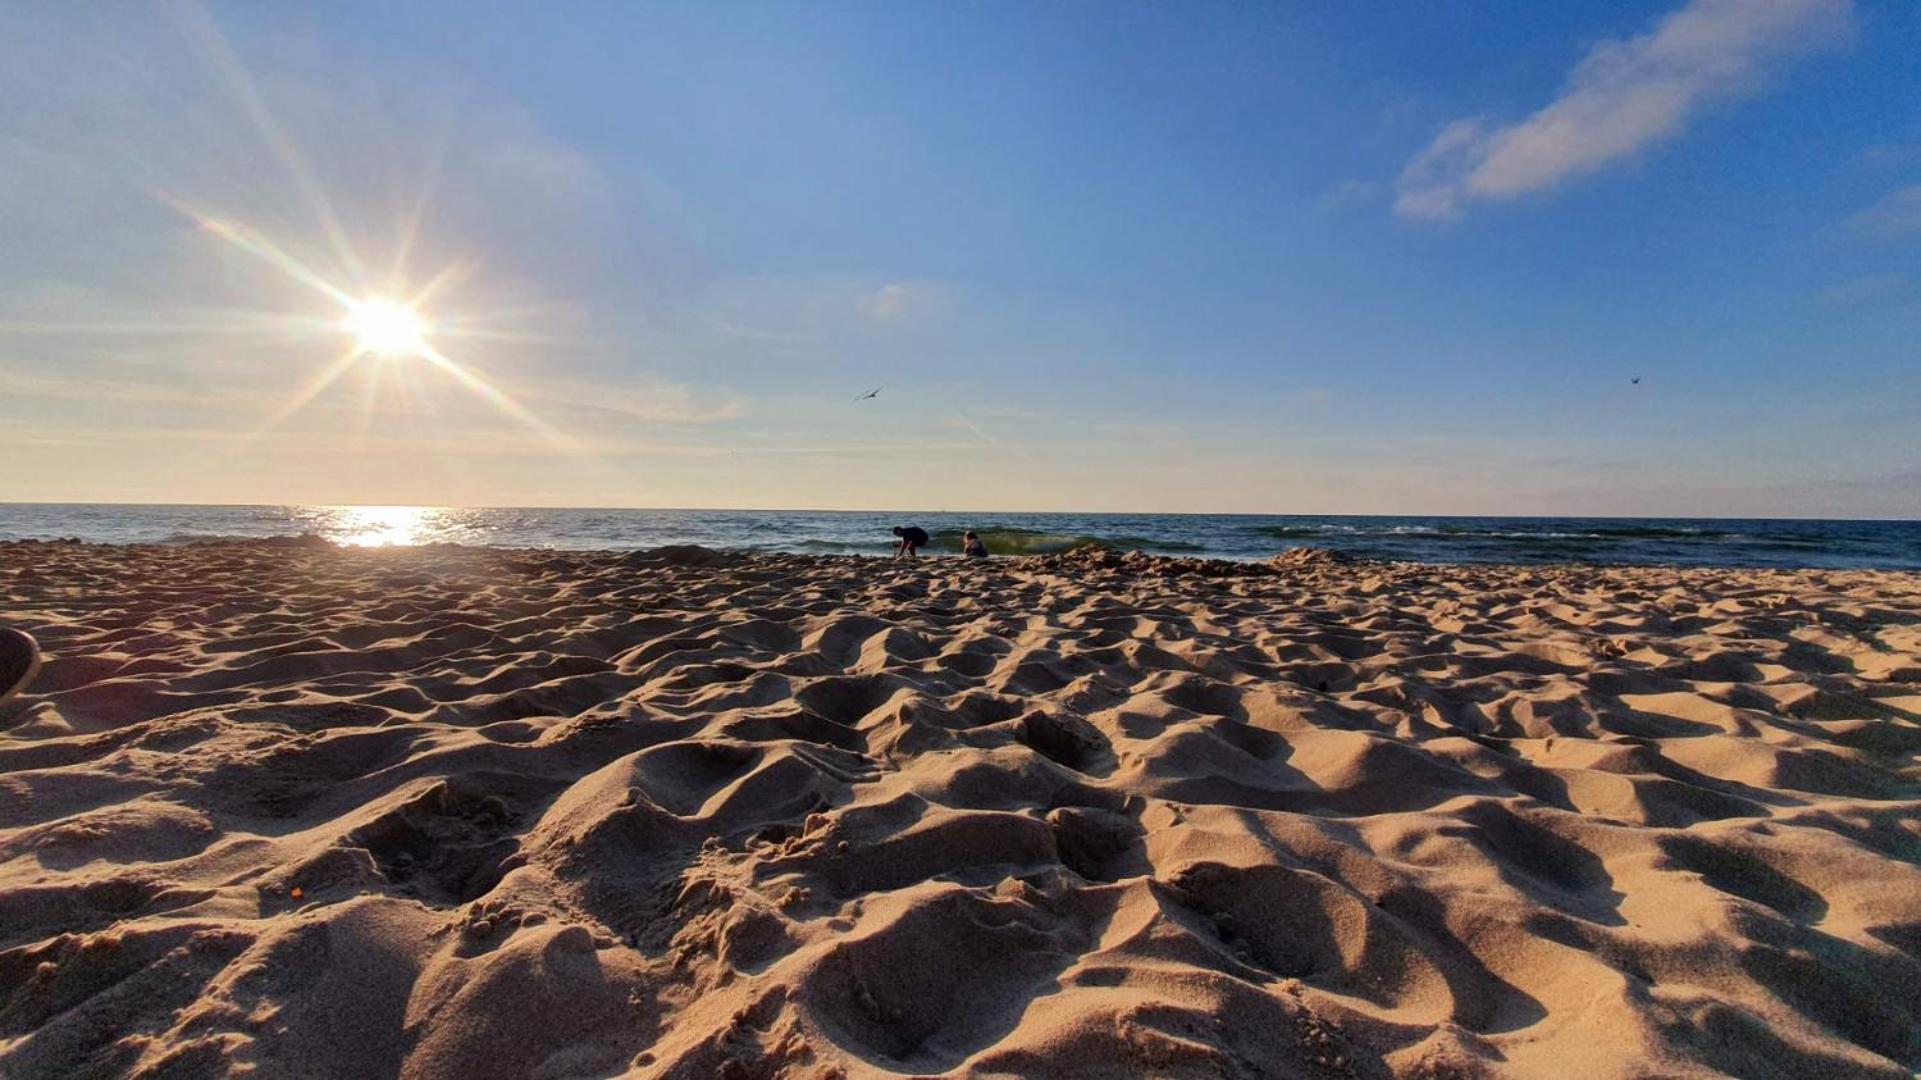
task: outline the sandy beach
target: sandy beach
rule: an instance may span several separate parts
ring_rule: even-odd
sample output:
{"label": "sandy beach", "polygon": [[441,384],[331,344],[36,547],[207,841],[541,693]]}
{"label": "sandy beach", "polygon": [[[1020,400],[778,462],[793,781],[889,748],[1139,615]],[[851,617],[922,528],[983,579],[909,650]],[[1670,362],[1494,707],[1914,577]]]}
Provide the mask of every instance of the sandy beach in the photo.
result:
{"label": "sandy beach", "polygon": [[1917,573],[1414,566],[1296,557],[1276,566],[1094,556],[902,561],[706,552],[568,553],[449,547],[366,550],[272,541],[174,546],[0,543],[0,616],[38,636],[49,656],[37,684],[0,711],[0,1075],[51,1076],[848,1077],[895,1075],[1261,1077],[1908,1077],[1921,1063],[1921,581]]}

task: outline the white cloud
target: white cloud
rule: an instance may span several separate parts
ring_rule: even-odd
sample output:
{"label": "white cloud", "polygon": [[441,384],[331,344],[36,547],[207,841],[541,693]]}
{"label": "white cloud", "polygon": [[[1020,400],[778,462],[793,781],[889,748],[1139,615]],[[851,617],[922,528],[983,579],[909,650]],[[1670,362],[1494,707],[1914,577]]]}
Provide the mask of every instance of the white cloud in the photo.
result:
{"label": "white cloud", "polygon": [[1755,93],[1772,63],[1843,38],[1851,24],[1852,0],[1693,0],[1638,37],[1600,41],[1574,69],[1559,97],[1518,123],[1494,126],[1482,117],[1453,121],[1408,163],[1399,180],[1395,211],[1405,217],[1443,220],[1458,217],[1468,202],[1502,200],[1552,188],[1568,180],[1597,171],[1681,133],[1691,118],[1709,105]]}

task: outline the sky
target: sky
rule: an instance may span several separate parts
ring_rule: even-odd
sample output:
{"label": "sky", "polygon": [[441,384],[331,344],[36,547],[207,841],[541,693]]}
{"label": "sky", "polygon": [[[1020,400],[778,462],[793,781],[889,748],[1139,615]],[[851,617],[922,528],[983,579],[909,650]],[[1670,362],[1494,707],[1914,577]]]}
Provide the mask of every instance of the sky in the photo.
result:
{"label": "sky", "polygon": [[[58,501],[1317,513],[1921,517],[1921,7],[1905,0],[1631,0],[1372,5],[1315,3],[283,3],[0,6],[0,500]],[[424,352],[359,353],[350,314],[375,297],[416,304]]]}

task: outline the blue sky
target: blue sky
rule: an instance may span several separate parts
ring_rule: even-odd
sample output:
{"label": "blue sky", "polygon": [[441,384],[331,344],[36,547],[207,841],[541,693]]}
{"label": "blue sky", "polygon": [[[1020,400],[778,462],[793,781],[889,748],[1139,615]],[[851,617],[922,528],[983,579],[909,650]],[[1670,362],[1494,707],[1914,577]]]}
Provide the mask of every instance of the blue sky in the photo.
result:
{"label": "blue sky", "polygon": [[[1921,9],[1903,1],[1671,0],[1667,3],[574,5],[450,4],[16,5],[0,22],[0,490],[17,499],[1311,512],[1921,516]],[[419,310],[445,366],[417,357],[346,360],[341,297],[410,296],[452,267]]]}

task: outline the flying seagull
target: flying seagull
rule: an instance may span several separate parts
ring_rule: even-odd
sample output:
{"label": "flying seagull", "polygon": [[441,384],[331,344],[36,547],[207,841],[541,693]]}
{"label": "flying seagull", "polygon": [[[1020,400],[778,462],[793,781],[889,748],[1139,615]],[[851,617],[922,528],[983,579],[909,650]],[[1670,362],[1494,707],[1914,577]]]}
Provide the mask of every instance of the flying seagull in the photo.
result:
{"label": "flying seagull", "polygon": [[853,400],[857,402],[859,401],[877,398],[878,395],[884,387],[876,387],[876,388],[864,394],[859,395]]}

